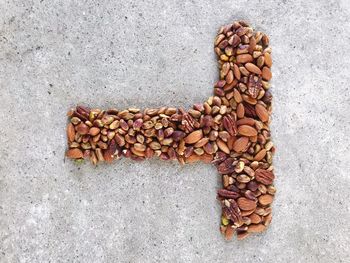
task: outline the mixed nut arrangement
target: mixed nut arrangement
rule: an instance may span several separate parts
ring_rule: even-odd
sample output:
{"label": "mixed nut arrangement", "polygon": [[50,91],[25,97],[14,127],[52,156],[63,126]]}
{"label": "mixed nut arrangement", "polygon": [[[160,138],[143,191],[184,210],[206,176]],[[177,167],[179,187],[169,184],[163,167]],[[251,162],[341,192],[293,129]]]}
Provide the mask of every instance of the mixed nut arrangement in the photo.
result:
{"label": "mixed nut arrangement", "polygon": [[126,110],[111,109],[104,110],[78,106],[68,112],[69,122],[67,127],[68,147],[66,156],[79,162],[87,158],[95,165],[99,162],[110,162],[123,156],[139,161],[156,156],[164,160],[177,160],[182,164],[200,161],[214,164],[222,177],[223,185],[218,191],[218,199],[222,207],[221,231],[227,239],[231,239],[235,231],[239,240],[253,233],[263,232],[272,220],[271,206],[276,190],[273,184],[274,176],[272,158],[275,149],[271,140],[269,128],[272,96],[269,90],[269,81],[272,76],[270,69],[272,65],[271,50],[268,37],[260,32],[256,32],[245,22],[240,21],[221,27],[215,40],[215,51],[219,59],[220,79],[214,84],[214,95],[205,102],[196,104],[187,111],[181,108],[163,107],[156,109],[144,109],[130,108]]}

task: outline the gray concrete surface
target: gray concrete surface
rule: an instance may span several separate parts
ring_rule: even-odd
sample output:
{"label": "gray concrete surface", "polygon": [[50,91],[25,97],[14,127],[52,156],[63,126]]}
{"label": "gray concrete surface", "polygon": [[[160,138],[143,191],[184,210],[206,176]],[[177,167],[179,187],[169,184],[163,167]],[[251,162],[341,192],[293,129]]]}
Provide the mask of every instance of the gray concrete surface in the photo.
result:
{"label": "gray concrete surface", "polygon": [[[0,262],[350,262],[349,162],[350,96],[350,1],[337,1],[222,1],[200,0],[184,1],[20,1],[0,0]],[[225,242],[218,231],[220,209],[214,197],[220,181],[213,167],[201,164],[185,166],[153,160],[142,163],[122,159],[111,166],[102,165],[96,168],[89,165],[75,166],[71,161],[64,161],[66,110],[77,103],[100,107],[155,106],[169,105],[189,107],[192,103],[202,101],[210,95],[217,75],[216,63],[212,45],[215,34],[220,25],[242,17],[271,36],[274,62],[273,90],[274,94],[273,137],[278,149],[275,159],[278,193],[274,206],[274,220],[268,231],[243,241]]]}

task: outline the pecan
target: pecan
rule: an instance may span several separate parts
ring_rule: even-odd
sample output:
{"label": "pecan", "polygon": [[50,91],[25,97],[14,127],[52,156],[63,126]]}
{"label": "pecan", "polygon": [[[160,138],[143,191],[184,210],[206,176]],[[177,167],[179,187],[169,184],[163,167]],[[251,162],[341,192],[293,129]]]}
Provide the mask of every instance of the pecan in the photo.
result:
{"label": "pecan", "polygon": [[212,160],[212,164],[217,165],[221,164],[221,163],[227,159],[227,155],[226,154],[222,152],[218,152],[215,156],[213,162]]}
{"label": "pecan", "polygon": [[218,195],[223,198],[230,199],[237,199],[240,195],[236,192],[224,189],[219,189],[218,191]]}
{"label": "pecan", "polygon": [[218,172],[221,174],[229,174],[234,172],[235,168],[235,166],[233,164],[234,159],[232,158],[227,158],[227,159],[220,164],[219,164],[218,168]]}
{"label": "pecan", "polygon": [[225,117],[224,115],[223,122],[224,128],[228,131],[231,136],[235,136],[237,133],[237,129],[236,122],[232,116],[233,115],[226,115]]}
{"label": "pecan", "polygon": [[195,121],[193,117],[189,114],[188,113],[184,113],[182,116],[182,119],[181,124],[183,125],[185,132],[189,133],[193,131],[195,126]]}
{"label": "pecan", "polygon": [[252,75],[252,73],[249,77],[248,84],[248,94],[253,98],[257,98],[258,95],[262,87],[262,78],[260,76]]}
{"label": "pecan", "polygon": [[243,103],[245,111],[245,116],[253,118],[257,117],[257,114],[256,114],[254,106],[248,103]]}
{"label": "pecan", "polygon": [[88,119],[89,117],[90,112],[90,108],[83,106],[77,106],[76,109],[77,112],[82,115]]}
{"label": "pecan", "polygon": [[256,181],[257,181],[265,185],[269,185],[272,184],[275,177],[272,171],[270,171],[262,169],[257,169],[255,172],[255,177]]}
{"label": "pecan", "polygon": [[231,199],[230,198],[228,205],[229,203],[229,207],[227,206],[223,206],[223,215],[227,218],[231,220],[235,225],[240,226],[242,223],[242,217],[241,212],[238,205],[235,200]]}

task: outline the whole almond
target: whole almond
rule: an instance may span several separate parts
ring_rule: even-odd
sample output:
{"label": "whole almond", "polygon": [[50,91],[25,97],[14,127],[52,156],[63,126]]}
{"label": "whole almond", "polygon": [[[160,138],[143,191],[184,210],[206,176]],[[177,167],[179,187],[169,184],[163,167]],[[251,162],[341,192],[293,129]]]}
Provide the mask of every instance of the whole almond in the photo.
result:
{"label": "whole almond", "polygon": [[75,132],[74,125],[71,123],[69,123],[67,127],[67,134],[68,142],[73,142],[75,137]]}
{"label": "whole almond", "polygon": [[187,144],[193,144],[197,142],[201,139],[202,139],[203,135],[203,134],[202,130],[196,130],[191,133],[186,137],[184,139]]}
{"label": "whole almond", "polygon": [[241,103],[243,101],[242,97],[240,93],[237,89],[234,89],[234,94],[233,92],[234,99],[237,103]]}
{"label": "whole almond", "polygon": [[269,115],[267,110],[264,106],[260,104],[256,104],[255,107],[256,114],[258,115],[259,119],[263,122],[267,122],[269,119]]}
{"label": "whole almond", "polygon": [[248,216],[252,214],[253,212],[254,214],[255,209],[254,207],[254,209],[243,211],[241,211],[241,216]]}
{"label": "whole almond", "polygon": [[251,37],[249,41],[249,46],[248,51],[251,55],[255,49],[256,45],[256,39],[253,37]]}
{"label": "whole almond", "polygon": [[209,138],[205,137],[201,139],[193,146],[196,148],[202,147],[208,143],[209,142]]}
{"label": "whole almond", "polygon": [[268,194],[263,195],[259,196],[259,198],[258,199],[260,204],[264,206],[271,204],[273,200],[273,196]]}
{"label": "whole almond", "polygon": [[242,103],[239,103],[236,110],[237,116],[239,118],[243,118],[245,113],[245,109]]}
{"label": "whole almond", "polygon": [[81,123],[76,126],[76,130],[79,134],[83,135],[88,134],[89,130],[89,128],[85,123]]}
{"label": "whole almond", "polygon": [[240,232],[238,233],[237,234],[237,238],[238,240],[242,240],[246,238],[251,234],[247,232]]}
{"label": "whole almond", "polygon": [[228,225],[225,232],[225,239],[227,240],[231,240],[233,236],[234,232],[234,229],[229,225]]}
{"label": "whole almond", "polygon": [[225,152],[227,154],[231,153],[230,152],[229,148],[228,147],[225,142],[219,139],[218,139],[216,143],[217,143],[217,145],[221,151]]}
{"label": "whole almond", "polygon": [[231,69],[227,74],[225,78],[227,84],[231,84],[233,82],[234,78],[233,72]]}
{"label": "whole almond", "polygon": [[96,127],[91,127],[89,131],[89,134],[93,136],[95,136],[100,133],[100,129]]}
{"label": "whole almond", "polygon": [[239,64],[244,63],[251,62],[253,61],[253,57],[249,54],[240,54],[242,55],[238,55],[236,58],[236,62]]}
{"label": "whole almond", "polygon": [[264,231],[266,227],[262,224],[252,224],[248,226],[248,228],[247,232],[252,233],[259,233]]}
{"label": "whole almond", "polygon": [[72,148],[74,149],[69,149],[66,154],[66,155],[68,158],[77,159],[83,158],[83,153],[80,149],[76,148]]}
{"label": "whole almond", "polygon": [[240,153],[238,152],[242,152],[246,150],[249,142],[249,138],[247,137],[241,137],[239,138],[235,141],[233,145],[233,149],[234,151]]}
{"label": "whole almond", "polygon": [[190,155],[190,156],[186,158],[186,163],[193,163],[199,161],[200,161],[200,156],[196,154],[194,154]]}
{"label": "whole almond", "polygon": [[200,160],[205,163],[211,163],[213,159],[213,156],[210,154],[205,154],[204,152],[204,154],[200,156]]}
{"label": "whole almond", "polygon": [[254,126],[256,122],[254,119],[250,118],[244,118],[239,120],[235,123],[239,126],[242,125],[245,125]]}
{"label": "whole almond", "polygon": [[256,208],[256,202],[252,200],[248,199],[244,197],[240,197],[239,199],[238,197],[237,203],[240,209],[247,211],[247,210],[251,210]]}
{"label": "whole almond", "polygon": [[262,77],[263,79],[268,81],[272,78],[272,74],[269,68],[265,66],[266,67],[263,67],[262,73]]}
{"label": "whole almond", "polygon": [[233,68],[233,72],[236,79],[239,80],[241,79],[241,73],[238,66],[235,64],[234,64]]}
{"label": "whole almond", "polygon": [[264,149],[260,150],[254,157],[255,162],[256,161],[260,161],[265,157],[267,152],[266,149]]}
{"label": "whole almond", "polygon": [[272,61],[271,54],[266,52],[264,55],[264,61],[266,66],[271,67],[272,65]]}
{"label": "whole almond", "polygon": [[248,125],[242,125],[238,127],[238,133],[241,135],[250,137],[251,136],[256,136],[257,134],[257,130],[254,128]]}
{"label": "whole almond", "polygon": [[253,98],[252,97],[245,94],[243,95],[242,96],[243,100],[248,103],[252,105],[258,104],[257,103],[257,99]]}
{"label": "whole almond", "polygon": [[262,73],[261,71],[255,64],[251,63],[247,63],[246,62],[245,67],[249,72],[257,74],[257,75],[261,75]]}
{"label": "whole almond", "polygon": [[249,216],[249,217],[251,221],[252,224],[257,224],[261,222],[261,217],[258,215],[254,213]]}

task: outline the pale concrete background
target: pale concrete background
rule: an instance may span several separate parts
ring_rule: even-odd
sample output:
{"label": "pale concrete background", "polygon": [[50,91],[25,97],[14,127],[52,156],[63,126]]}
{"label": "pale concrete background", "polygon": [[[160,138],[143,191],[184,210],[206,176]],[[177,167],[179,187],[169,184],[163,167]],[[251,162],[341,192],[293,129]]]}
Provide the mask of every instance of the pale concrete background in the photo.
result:
{"label": "pale concrete background", "polygon": [[[42,0],[12,1],[0,0],[0,254],[0,262],[350,262],[349,162],[350,96],[350,5],[348,0],[336,1],[225,1],[221,0],[163,1],[64,1]],[[219,26],[242,17],[270,35],[273,49],[273,87],[275,110],[273,116],[273,137],[278,150],[275,159],[278,193],[274,206],[274,221],[267,232],[242,241],[225,242],[218,231],[220,211],[215,195],[220,181],[213,166],[200,164],[185,166],[153,160],[138,164],[125,159],[108,166],[104,165],[95,168],[88,164],[76,167],[71,161],[64,161],[66,110],[78,103],[101,107],[154,106],[172,105],[188,107],[207,98],[212,92],[212,85],[218,75],[212,43]]]}

